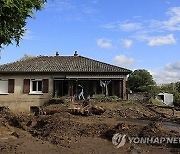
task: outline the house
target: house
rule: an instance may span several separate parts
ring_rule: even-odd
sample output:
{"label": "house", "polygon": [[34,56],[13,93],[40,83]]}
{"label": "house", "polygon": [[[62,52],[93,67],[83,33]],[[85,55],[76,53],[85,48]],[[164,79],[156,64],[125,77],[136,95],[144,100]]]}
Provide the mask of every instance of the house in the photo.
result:
{"label": "house", "polygon": [[83,86],[85,96],[93,94],[99,94],[104,93],[105,89],[99,82],[110,82],[108,86],[108,95],[115,95],[123,99],[126,99],[126,77],[131,71],[127,69],[108,64],[78,55],[76,50],[73,56],[60,56],[57,52],[55,56],[40,56],[32,58],[22,60],[11,63],[0,65],[0,106],[8,106],[11,110],[22,111],[29,110],[31,106],[41,106],[51,98],[53,97],[70,96],[77,94],[77,87],[79,84]]}
{"label": "house", "polygon": [[158,100],[169,106],[173,106],[173,94],[165,93],[159,93],[157,97]]}

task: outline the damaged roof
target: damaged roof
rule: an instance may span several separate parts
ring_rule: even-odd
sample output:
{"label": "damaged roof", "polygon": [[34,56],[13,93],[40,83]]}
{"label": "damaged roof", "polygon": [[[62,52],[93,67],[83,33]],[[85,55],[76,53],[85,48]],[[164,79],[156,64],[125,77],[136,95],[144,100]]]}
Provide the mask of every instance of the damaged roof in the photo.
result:
{"label": "damaged roof", "polygon": [[29,58],[25,60],[22,60],[11,63],[0,65],[0,73],[14,73],[39,72],[58,72],[56,73],[63,72],[69,72],[67,73],[74,72],[105,72],[109,73],[118,72],[122,73],[127,74],[131,73],[131,71],[127,69],[120,67],[112,65],[102,62],[88,58],[81,56],[37,56],[39,57]]}

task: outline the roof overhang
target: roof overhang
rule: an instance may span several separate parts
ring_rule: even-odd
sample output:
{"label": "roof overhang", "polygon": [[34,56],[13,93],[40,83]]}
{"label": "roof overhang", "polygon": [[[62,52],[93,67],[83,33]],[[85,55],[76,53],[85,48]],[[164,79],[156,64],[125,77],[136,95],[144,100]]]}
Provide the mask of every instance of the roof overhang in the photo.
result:
{"label": "roof overhang", "polygon": [[58,77],[60,78],[56,77],[55,76],[54,80],[70,80],[73,79],[71,80],[82,79],[80,80],[86,79],[87,80],[88,79],[92,80],[93,79],[121,79],[126,78],[126,75],[66,75],[66,77],[64,78]]}

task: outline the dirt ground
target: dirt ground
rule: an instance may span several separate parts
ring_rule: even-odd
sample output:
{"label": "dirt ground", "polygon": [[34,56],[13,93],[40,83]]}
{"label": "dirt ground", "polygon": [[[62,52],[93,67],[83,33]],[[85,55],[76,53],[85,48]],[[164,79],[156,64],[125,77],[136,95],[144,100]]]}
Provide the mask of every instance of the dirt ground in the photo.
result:
{"label": "dirt ground", "polygon": [[180,137],[180,111],[173,111],[170,109],[166,109],[156,108],[152,106],[147,106],[147,104],[125,102],[107,103],[94,103],[92,104],[102,108],[106,111],[100,115],[92,114],[88,116],[77,115],[70,113],[68,109],[74,105],[73,103],[63,104],[54,104],[44,107],[44,112],[47,114],[34,116],[33,114],[18,114],[12,113],[7,110],[0,111],[0,153],[5,154],[17,154],[21,153],[28,154],[35,154],[33,153],[42,154],[77,153],[101,153],[105,154],[114,153],[130,154],[143,153],[141,154],[150,153],[152,154],[161,153],[167,154],[172,153],[180,153],[180,144],[138,144],[126,142],[125,145],[119,148],[112,144],[112,136],[117,133],[124,134],[128,137]]}

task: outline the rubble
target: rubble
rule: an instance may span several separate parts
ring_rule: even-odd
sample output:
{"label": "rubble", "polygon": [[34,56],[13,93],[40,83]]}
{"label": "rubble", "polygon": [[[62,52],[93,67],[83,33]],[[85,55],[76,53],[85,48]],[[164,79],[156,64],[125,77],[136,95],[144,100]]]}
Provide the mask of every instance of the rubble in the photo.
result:
{"label": "rubble", "polygon": [[100,115],[104,113],[105,111],[106,110],[101,107],[88,105],[85,106],[79,105],[78,106],[76,105],[77,106],[72,106],[69,108],[68,109],[71,114],[80,115],[88,116],[93,114],[98,115]]}
{"label": "rubble", "polygon": [[[160,122],[158,118],[162,113],[157,109],[152,110],[145,106],[141,106],[128,104],[129,105],[124,104],[112,103],[113,104],[101,103],[85,103],[81,102],[70,102],[67,104],[52,104],[43,107],[43,112],[47,114],[39,114],[35,115],[31,114],[26,115],[24,114],[14,114],[10,112],[4,112],[6,111],[0,113],[0,124],[4,127],[12,131],[10,131],[9,135],[14,137],[17,141],[11,141],[15,143],[19,140],[24,138],[25,142],[29,140],[26,136],[30,135],[38,141],[36,142],[48,142],[48,145],[52,145],[59,149],[58,147],[64,148],[66,152],[66,150],[71,149],[76,149],[78,146],[80,151],[82,150],[80,146],[88,146],[101,149],[108,140],[108,146],[109,152],[114,150],[113,145],[109,146],[113,136],[116,133],[126,134],[128,136],[148,137],[153,136],[162,137],[169,136],[180,136],[180,133],[173,127],[168,128],[163,125],[162,120],[171,120],[167,116],[172,114],[167,112],[165,117],[164,115]],[[9,142],[5,144],[0,141],[0,145],[1,147],[0,152],[10,151],[17,146],[15,146]],[[143,149],[139,149],[135,146],[132,151],[140,151]],[[167,147],[174,148],[175,145],[166,145]],[[141,119],[147,119],[145,123]],[[23,130],[24,132],[23,134],[18,130]],[[157,145],[162,148],[165,145]],[[136,119],[131,121],[127,119]],[[91,141],[96,143],[92,144],[91,145]],[[98,143],[103,143],[102,146]],[[148,147],[150,145],[143,145]],[[139,123],[135,122],[139,120]],[[93,150],[89,151],[93,153]],[[88,144],[84,143],[88,142]],[[154,145],[152,145],[154,149]]]}

